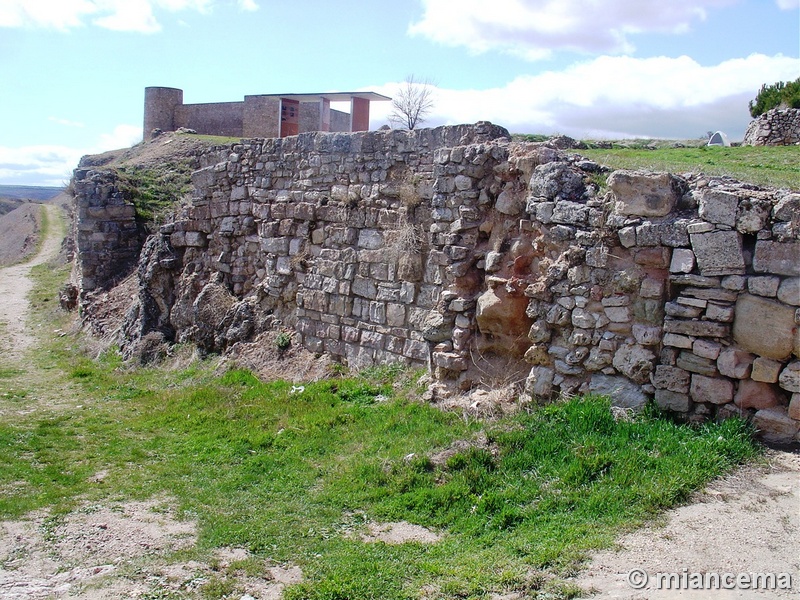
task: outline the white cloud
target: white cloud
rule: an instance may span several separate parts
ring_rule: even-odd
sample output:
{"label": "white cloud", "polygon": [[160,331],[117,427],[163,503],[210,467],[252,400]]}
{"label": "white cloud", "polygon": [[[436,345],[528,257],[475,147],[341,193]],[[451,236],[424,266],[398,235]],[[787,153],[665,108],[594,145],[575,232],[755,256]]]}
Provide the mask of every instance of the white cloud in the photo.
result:
{"label": "white cloud", "polygon": [[[693,138],[709,130],[723,129],[734,140],[741,138],[749,121],[748,101],[753,99],[764,82],[794,80],[800,69],[800,59],[781,56],[752,55],[746,58],[729,60],[713,66],[703,66],[686,56],[676,58],[660,57],[643,59],[605,56],[573,65],[564,70],[517,77],[503,87],[483,90],[459,90],[437,89],[434,109],[425,126],[473,122],[488,119],[516,133],[562,133],[579,138],[658,137],[677,138]],[[390,103],[374,103],[371,110],[375,127],[382,125],[391,109]],[[388,84],[375,91],[392,96],[401,84]]]}
{"label": "white cloud", "polygon": [[409,33],[423,36],[445,45],[466,47],[476,53],[498,50],[533,60],[549,56],[553,51],[564,50],[595,53],[614,53],[629,52],[634,48],[628,37],[632,34],[650,32],[667,32],[678,33],[687,31],[694,22],[704,20],[708,9],[732,4],[738,0],[618,0],[611,2],[576,0],[494,0],[489,10],[483,0],[423,0],[424,12],[422,19],[410,26]]}
{"label": "white cloud", "polygon": [[6,184],[59,186],[67,182],[83,155],[100,153],[105,151],[128,147],[142,140],[141,126],[123,124],[116,126],[112,132],[101,134],[95,144],[88,148],[78,148],[54,145],[37,145],[18,147],[0,146],[0,182]]}
{"label": "white cloud", "polygon": [[[221,0],[0,0],[0,27],[29,27],[55,29],[64,31],[90,24],[112,30],[145,33],[155,33],[162,29],[155,15],[155,10],[159,9],[174,13],[185,11],[194,11],[208,15]],[[235,0],[240,10],[253,11],[259,9],[255,0]],[[223,5],[228,7],[234,0],[224,0]]]}
{"label": "white cloud", "polygon": [[61,118],[51,116],[47,118],[49,121],[68,127],[82,128],[85,127],[85,123],[77,121]]}
{"label": "white cloud", "polygon": [[800,8],[800,0],[776,0],[778,7],[783,10],[790,10]]}

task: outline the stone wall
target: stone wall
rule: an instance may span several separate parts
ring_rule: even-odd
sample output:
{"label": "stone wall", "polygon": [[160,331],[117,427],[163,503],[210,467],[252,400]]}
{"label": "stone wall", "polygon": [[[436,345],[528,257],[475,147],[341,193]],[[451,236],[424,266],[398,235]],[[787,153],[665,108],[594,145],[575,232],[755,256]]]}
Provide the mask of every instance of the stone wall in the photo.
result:
{"label": "stone wall", "polygon": [[790,145],[800,144],[800,109],[788,108],[779,108],[770,110],[751,121],[746,131],[742,145],[761,146]]}
{"label": "stone wall", "polygon": [[[483,123],[430,130],[301,135],[283,139],[252,140],[211,152],[193,177],[194,198],[145,243],[138,265],[141,292],[124,328],[127,353],[150,332],[217,352],[274,325],[276,319],[295,330],[307,349],[330,354],[354,367],[396,361],[430,366],[438,393],[465,392],[481,384],[517,383],[526,394],[545,399],[560,393],[597,392],[611,395],[620,406],[639,407],[650,398],[692,421],[740,413],[753,418],[767,439],[787,441],[797,436],[800,419],[800,194],[759,188],[726,179],[619,171],[609,174],[601,165],[541,144],[510,143],[503,128]],[[97,284],[104,276],[90,264],[83,273]],[[94,218],[86,212],[84,227]]]}

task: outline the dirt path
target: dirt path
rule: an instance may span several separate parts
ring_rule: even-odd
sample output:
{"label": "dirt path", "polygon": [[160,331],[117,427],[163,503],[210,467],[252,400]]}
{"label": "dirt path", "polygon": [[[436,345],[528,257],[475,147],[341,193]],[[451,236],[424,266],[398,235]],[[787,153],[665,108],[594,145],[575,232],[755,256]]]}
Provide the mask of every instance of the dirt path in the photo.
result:
{"label": "dirt path", "polygon": [[28,302],[27,297],[33,285],[29,276],[31,268],[44,263],[56,257],[61,246],[62,238],[58,224],[61,220],[60,209],[54,205],[43,205],[48,214],[50,225],[48,233],[37,255],[28,262],[0,269],[0,323],[5,330],[0,347],[3,357],[10,361],[16,362],[20,360],[24,352],[34,344],[34,338],[27,329]]}
{"label": "dirt path", "polygon": [[[747,466],[712,484],[690,504],[668,512],[664,527],[647,527],[622,537],[618,542],[619,548],[598,553],[575,583],[587,590],[595,590],[594,598],[626,600],[721,599],[766,599],[800,598],[800,454],[770,450],[767,466]],[[758,573],[790,573],[792,580],[792,590],[770,589],[686,589],[659,583],[658,573],[676,573],[680,578],[685,572],[687,584],[691,573],[743,574]],[[644,583],[642,573],[647,573],[648,581],[640,590],[633,587]]]}

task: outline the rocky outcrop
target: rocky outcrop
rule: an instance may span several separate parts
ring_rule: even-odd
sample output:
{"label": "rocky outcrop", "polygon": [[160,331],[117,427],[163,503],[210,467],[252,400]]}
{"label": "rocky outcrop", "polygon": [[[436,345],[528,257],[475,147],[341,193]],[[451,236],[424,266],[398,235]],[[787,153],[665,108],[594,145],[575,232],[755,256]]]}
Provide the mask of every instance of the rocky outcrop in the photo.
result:
{"label": "rocky outcrop", "polygon": [[394,361],[428,366],[440,391],[469,389],[488,381],[518,381],[523,392],[542,399],[573,393],[609,393],[621,406],[639,407],[650,399],[692,421],[736,414],[752,417],[770,439],[792,440],[800,429],[797,375],[800,355],[800,195],[701,176],[607,170],[591,161],[539,144],[510,142],[504,129],[482,124],[408,132],[384,131],[355,134],[308,134],[286,139],[252,140],[214,151],[214,160],[193,174],[193,197],[145,244],[139,264],[139,295],[125,327],[128,352],[154,331],[171,341],[192,341],[208,351],[223,351],[238,341],[252,339],[279,323],[295,330],[305,349],[329,355],[354,367]]}
{"label": "rocky outcrop", "polygon": [[800,109],[794,108],[777,108],[770,110],[750,122],[741,145],[758,146],[800,145]]}

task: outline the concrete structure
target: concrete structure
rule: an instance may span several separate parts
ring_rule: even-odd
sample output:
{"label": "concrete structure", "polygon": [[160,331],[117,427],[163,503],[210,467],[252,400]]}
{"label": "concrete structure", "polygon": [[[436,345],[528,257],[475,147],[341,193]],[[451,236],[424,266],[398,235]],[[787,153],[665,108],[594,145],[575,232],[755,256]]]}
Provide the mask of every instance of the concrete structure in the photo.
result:
{"label": "concrete structure", "polygon": [[[346,132],[365,131],[369,129],[369,109],[371,101],[389,101],[388,97],[372,92],[349,92],[322,94],[274,94],[245,96],[244,101],[195,104],[183,104],[183,90],[164,87],[146,87],[145,92],[143,138],[147,139],[153,130],[173,131],[182,127],[191,129],[202,134],[249,138],[256,137],[270,138],[287,136],[316,131],[331,132]],[[350,113],[331,109],[331,102],[350,102]]]}

